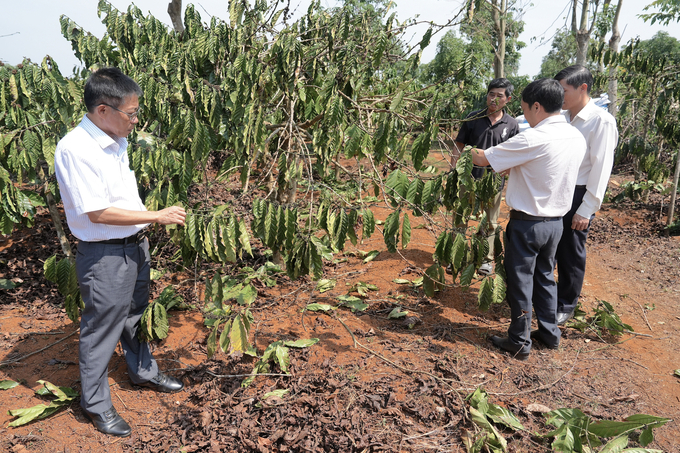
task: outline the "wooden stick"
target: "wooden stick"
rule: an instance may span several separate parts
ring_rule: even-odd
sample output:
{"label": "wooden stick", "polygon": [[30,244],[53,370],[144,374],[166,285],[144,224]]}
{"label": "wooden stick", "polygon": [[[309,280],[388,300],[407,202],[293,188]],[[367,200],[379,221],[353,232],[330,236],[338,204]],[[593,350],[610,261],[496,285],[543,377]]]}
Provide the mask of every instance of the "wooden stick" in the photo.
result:
{"label": "wooden stick", "polygon": [[204,371],[214,377],[221,378],[234,378],[249,377],[266,376],[289,377],[295,377],[294,375],[288,374],[265,373],[246,374],[228,375],[218,375],[206,370]]}
{"label": "wooden stick", "polygon": [[58,331],[56,332],[19,332],[9,333],[9,335],[19,336],[26,335],[58,335],[66,333],[62,331]]}
{"label": "wooden stick", "polygon": [[0,362],[0,366],[8,365],[10,364],[17,363],[24,359],[39,353],[56,345],[60,343],[69,338],[79,331],[79,329],[77,329],[65,337],[57,341],[38,350],[18,358],[7,361]]}
{"label": "wooden stick", "polygon": [[648,370],[649,368],[639,363],[632,360],[621,357],[587,357],[582,360],[612,360],[616,359],[630,362]]}
{"label": "wooden stick", "polygon": [[628,295],[627,297],[628,297],[636,303],[640,308],[642,312],[643,316],[644,319],[650,331],[652,331],[653,330],[646,316],[646,314],[645,309],[641,306],[642,305],[638,302],[632,297]]}

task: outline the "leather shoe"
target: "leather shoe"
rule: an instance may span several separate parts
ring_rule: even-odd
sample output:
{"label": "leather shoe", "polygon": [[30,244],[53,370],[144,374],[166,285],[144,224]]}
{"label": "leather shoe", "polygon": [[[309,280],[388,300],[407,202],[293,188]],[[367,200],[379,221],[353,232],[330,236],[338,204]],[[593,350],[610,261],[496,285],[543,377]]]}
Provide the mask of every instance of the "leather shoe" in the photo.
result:
{"label": "leather shoe", "polygon": [[529,352],[520,352],[522,348],[512,344],[509,339],[496,336],[492,335],[490,339],[493,344],[500,349],[505,351],[511,354],[514,358],[518,360],[523,361],[527,360],[529,356]]}
{"label": "leather shoe", "polygon": [[539,332],[538,330],[535,330],[531,331],[530,336],[532,340],[537,340],[544,345],[549,349],[558,349],[559,345],[559,342],[556,344],[545,341],[543,337]]}
{"label": "leather shoe", "polygon": [[171,376],[166,375],[159,371],[156,377],[146,382],[135,384],[139,386],[151,388],[157,391],[167,393],[174,393],[180,391],[184,386],[183,382]]}
{"label": "leather shoe", "polygon": [[91,420],[96,428],[101,432],[108,435],[120,437],[126,437],[131,435],[131,428],[123,418],[118,413],[113,405],[110,409],[100,414],[94,414],[84,410],[85,415]]}
{"label": "leather shoe", "polygon": [[572,310],[572,311],[564,313],[557,312],[556,317],[556,321],[557,325],[563,325],[570,319],[574,316],[574,311],[576,310]]}

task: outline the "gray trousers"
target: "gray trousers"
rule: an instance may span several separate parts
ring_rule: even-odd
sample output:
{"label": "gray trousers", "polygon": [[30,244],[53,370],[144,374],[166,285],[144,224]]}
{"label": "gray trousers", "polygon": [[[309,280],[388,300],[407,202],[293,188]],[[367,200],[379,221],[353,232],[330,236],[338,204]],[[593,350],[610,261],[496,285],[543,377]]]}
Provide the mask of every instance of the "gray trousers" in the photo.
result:
{"label": "gray trousers", "polygon": [[139,320],[148,304],[150,275],[150,260],[148,240],[144,239],[141,243],[122,245],[79,241],[77,251],[76,270],[81,293],[85,307],[81,315],[79,350],[79,363],[82,389],[81,406],[90,413],[100,414],[112,407],[108,378],[108,365],[119,340],[123,349],[130,379],[134,383],[146,382],[158,375],[158,366],[150,351],[148,343],[142,343],[138,340]]}
{"label": "gray trousers", "polygon": [[562,219],[558,218],[554,220],[534,221],[510,219],[506,229],[505,254],[504,262],[507,278],[507,288],[506,295],[511,308],[511,323],[508,329],[508,337],[512,344],[518,347],[520,353],[528,353],[531,348],[530,334],[532,314],[532,304],[535,311],[539,330],[541,337],[551,344],[558,344],[561,334],[556,322],[557,290],[554,278],[555,254],[563,229]]}

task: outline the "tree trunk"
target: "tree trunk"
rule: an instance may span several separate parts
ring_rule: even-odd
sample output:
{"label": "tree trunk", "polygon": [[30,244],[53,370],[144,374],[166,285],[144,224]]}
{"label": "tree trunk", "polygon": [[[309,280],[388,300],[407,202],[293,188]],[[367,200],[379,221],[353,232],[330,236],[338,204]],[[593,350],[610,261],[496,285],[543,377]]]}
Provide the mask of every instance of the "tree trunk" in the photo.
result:
{"label": "tree trunk", "polygon": [[66,257],[74,264],[75,260],[73,253],[65,233],[58,209],[54,198],[50,192],[46,192],[45,196],[50,214],[63,252]]}
{"label": "tree trunk", "polygon": [[[49,190],[46,183],[44,189],[44,194],[52,220],[54,226],[64,255],[75,265],[75,258],[74,256],[61,221],[61,217],[54,198],[52,194]],[[39,174],[43,181],[47,180],[44,170],[40,167]]]}
{"label": "tree trunk", "polygon": [[[610,102],[608,107],[609,113],[616,117],[618,112],[617,99],[618,84],[617,77],[617,64],[612,64],[609,69],[609,74],[608,95]],[[621,36],[619,31],[618,22],[620,15],[623,0],[618,0],[617,7],[613,21],[612,28],[612,35],[609,41],[609,47],[611,55],[615,55],[618,51]]]}
{"label": "tree trunk", "polygon": [[504,72],[504,64],[506,40],[506,25],[507,25],[505,16],[507,13],[507,0],[493,0],[491,12],[497,37],[497,46],[494,55],[494,78],[500,78],[505,77]]}
{"label": "tree trunk", "polygon": [[[576,64],[582,65],[586,64],[588,44],[590,37],[590,33],[588,27],[588,16],[589,0],[583,0],[579,30],[576,32],[577,50],[577,55]],[[576,0],[574,0],[575,4]]]}
{"label": "tree trunk", "polygon": [[[667,222],[667,226],[670,226],[673,222],[677,193],[678,189],[678,185],[680,174],[680,150],[678,150],[673,182],[673,189],[671,194],[671,198]],[[666,234],[670,233],[666,229]]]}
{"label": "tree trunk", "polygon": [[181,16],[182,10],[182,0],[172,0],[168,5],[168,9],[167,11],[170,16],[172,23],[174,28],[177,33],[182,34],[185,30]]}

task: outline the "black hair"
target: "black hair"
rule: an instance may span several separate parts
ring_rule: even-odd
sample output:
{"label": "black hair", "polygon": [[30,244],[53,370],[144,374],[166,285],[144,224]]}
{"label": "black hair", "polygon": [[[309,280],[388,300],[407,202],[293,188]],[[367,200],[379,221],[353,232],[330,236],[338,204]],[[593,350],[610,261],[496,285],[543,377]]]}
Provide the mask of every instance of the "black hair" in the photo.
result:
{"label": "black hair", "polygon": [[141,98],[143,91],[136,82],[117,68],[113,67],[106,67],[93,72],[88,79],[84,88],[84,100],[88,111],[92,113],[99,104],[106,103],[117,109],[128,97],[135,95]]}
{"label": "black hair", "polygon": [[565,80],[566,84],[578,89],[584,82],[587,86],[587,93],[590,94],[591,88],[593,85],[594,79],[589,69],[581,65],[572,65],[561,70],[554,78],[557,81]]}
{"label": "black hair", "polygon": [[514,91],[514,87],[512,83],[506,78],[498,78],[491,81],[488,86],[487,93],[488,93],[493,89],[500,88],[504,88],[506,97],[510,97]]}
{"label": "black hair", "polygon": [[541,78],[532,82],[523,89],[522,96],[522,100],[530,106],[537,102],[542,106],[546,113],[554,113],[559,112],[563,103],[564,95],[564,89],[556,79]]}

